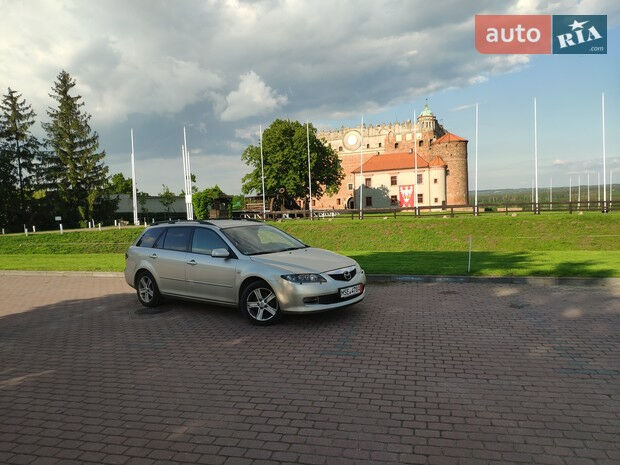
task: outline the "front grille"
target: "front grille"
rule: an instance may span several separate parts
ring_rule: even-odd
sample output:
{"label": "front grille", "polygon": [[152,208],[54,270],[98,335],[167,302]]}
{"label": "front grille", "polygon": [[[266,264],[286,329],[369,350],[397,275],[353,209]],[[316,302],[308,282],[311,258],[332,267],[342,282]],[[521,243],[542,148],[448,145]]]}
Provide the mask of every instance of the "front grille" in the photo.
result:
{"label": "front grille", "polygon": [[[329,273],[328,275],[333,279],[339,281],[349,281],[356,275],[356,271],[355,267],[350,269],[344,270],[337,270],[340,272],[334,273]],[[349,274],[348,279],[344,276],[348,270]]]}

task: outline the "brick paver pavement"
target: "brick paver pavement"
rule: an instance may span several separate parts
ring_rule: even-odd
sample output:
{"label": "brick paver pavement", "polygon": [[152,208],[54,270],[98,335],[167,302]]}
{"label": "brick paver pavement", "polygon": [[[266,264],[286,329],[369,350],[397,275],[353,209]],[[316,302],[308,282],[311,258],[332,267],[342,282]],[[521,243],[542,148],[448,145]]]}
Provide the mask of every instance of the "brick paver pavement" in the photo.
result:
{"label": "brick paver pavement", "polygon": [[62,464],[77,463],[142,464],[185,463],[234,464],[308,463],[325,465],[383,463],[476,464],[481,463],[620,464],[620,309],[617,289],[606,287],[581,288],[486,284],[408,284],[370,285],[367,301],[350,309],[317,315],[288,317],[278,326],[260,328],[249,325],[236,311],[191,303],[169,302],[154,312],[143,310],[121,278],[0,276],[0,463]]}

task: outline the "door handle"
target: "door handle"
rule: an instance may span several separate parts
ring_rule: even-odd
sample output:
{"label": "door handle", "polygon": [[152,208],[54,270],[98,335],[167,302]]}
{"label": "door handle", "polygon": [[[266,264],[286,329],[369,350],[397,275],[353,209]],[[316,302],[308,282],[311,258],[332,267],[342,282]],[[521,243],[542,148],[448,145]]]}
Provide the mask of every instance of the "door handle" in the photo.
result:
{"label": "door handle", "polygon": [[150,258],[154,258],[153,259],[157,258],[157,254],[156,253],[152,253],[150,256]]}
{"label": "door handle", "polygon": [[193,266],[197,264],[197,262],[193,259],[192,259],[186,263],[190,265],[192,265]]}

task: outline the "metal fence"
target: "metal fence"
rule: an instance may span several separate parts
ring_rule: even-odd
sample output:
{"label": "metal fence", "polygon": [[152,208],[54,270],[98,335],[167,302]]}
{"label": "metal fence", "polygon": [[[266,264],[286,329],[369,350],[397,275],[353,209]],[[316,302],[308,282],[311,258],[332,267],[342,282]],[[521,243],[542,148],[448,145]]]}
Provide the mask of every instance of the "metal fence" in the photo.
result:
{"label": "metal fence", "polygon": [[[585,202],[566,202],[538,203],[537,207],[535,203],[506,203],[480,204],[476,207],[472,205],[421,206],[414,208],[391,207],[387,208],[364,208],[361,212],[357,209],[313,209],[312,216],[317,219],[326,218],[358,218],[384,216],[406,216],[410,217],[433,216],[445,216],[470,215],[479,216],[489,214],[503,214],[507,215],[521,213],[530,213],[537,214],[559,212],[577,213],[584,212],[599,212],[606,213],[612,211],[612,203],[599,201]],[[233,211],[233,218],[242,218],[272,220],[277,220],[303,218],[310,218],[310,210],[267,211],[263,216],[263,211],[251,210]]]}

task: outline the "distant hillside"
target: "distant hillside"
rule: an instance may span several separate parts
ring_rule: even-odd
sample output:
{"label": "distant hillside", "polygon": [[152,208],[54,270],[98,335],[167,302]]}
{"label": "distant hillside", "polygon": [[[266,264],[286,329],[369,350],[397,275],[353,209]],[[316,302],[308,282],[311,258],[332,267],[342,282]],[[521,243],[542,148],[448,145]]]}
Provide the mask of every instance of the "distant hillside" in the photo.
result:
{"label": "distant hillside", "polygon": [[[520,188],[516,189],[502,189],[478,190],[478,200],[479,204],[490,204],[507,202],[516,203],[529,203],[531,200],[531,188]],[[553,188],[553,202],[569,202],[569,187],[563,186]],[[550,193],[549,188],[545,187],[539,187],[539,202],[548,202]],[[614,184],[612,187],[612,199],[620,203],[619,190],[620,184]],[[597,201],[597,185],[590,185],[590,200],[593,202]],[[587,185],[581,185],[581,202],[587,201]],[[578,196],[579,186],[572,186],[572,201],[576,203]],[[474,191],[469,191],[470,203],[474,203]],[[607,186],[608,200],[609,198],[609,186]],[[601,201],[603,197],[601,184]]]}

